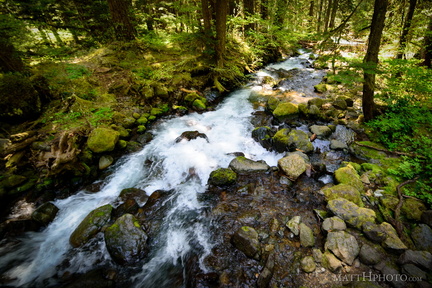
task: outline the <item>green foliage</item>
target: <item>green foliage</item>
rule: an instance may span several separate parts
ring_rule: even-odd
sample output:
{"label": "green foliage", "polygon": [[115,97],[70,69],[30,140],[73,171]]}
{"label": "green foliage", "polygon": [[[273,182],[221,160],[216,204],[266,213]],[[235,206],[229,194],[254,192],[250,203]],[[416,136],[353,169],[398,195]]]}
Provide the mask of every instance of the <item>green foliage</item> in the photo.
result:
{"label": "green foliage", "polygon": [[391,150],[401,151],[407,154],[397,169],[390,169],[389,172],[401,178],[400,180],[417,178],[415,184],[403,190],[406,194],[420,198],[432,205],[432,109],[432,85],[430,81],[432,74],[426,69],[415,65],[415,61],[397,60],[384,62],[385,69],[381,68],[382,87],[382,94],[378,97],[388,104],[385,113],[367,124],[375,130],[378,140]]}
{"label": "green foliage", "polygon": [[77,79],[86,76],[90,75],[90,73],[86,67],[82,65],[72,64],[67,64],[65,68],[67,74],[69,79]]}
{"label": "green foliage", "polygon": [[94,113],[92,113],[89,122],[90,122],[92,126],[97,126],[105,122],[109,122],[112,118],[114,114],[114,111],[109,107],[101,107],[103,108],[93,109],[90,111]]}

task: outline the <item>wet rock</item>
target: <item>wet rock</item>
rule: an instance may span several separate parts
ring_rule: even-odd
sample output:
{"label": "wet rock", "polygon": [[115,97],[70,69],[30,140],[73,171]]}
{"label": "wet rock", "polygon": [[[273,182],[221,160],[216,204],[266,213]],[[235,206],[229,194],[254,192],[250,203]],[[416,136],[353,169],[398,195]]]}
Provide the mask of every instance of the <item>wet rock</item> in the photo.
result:
{"label": "wet rock", "polygon": [[125,214],[131,214],[133,215],[137,213],[139,208],[139,206],[135,199],[126,199],[125,201],[116,208],[114,210],[112,214],[114,219],[120,217]]}
{"label": "wet rock", "polygon": [[208,180],[209,184],[217,186],[225,186],[230,185],[235,183],[237,179],[237,175],[232,169],[226,168],[220,168],[211,172]]}
{"label": "wet rock", "polygon": [[270,96],[268,100],[267,101],[267,107],[270,111],[274,111],[280,103],[281,103],[279,99],[273,96]]}
{"label": "wet rock", "polygon": [[234,158],[230,163],[229,166],[234,172],[241,174],[244,174],[256,172],[263,172],[267,171],[270,167],[266,162],[261,160],[259,161],[254,161],[245,157],[241,156]]}
{"label": "wet rock", "polygon": [[382,242],[382,246],[387,249],[398,252],[402,252],[408,248],[401,240],[398,236],[396,231],[392,225],[386,222],[384,222],[380,224],[380,226],[383,231],[387,236],[385,240]]}
{"label": "wet rock", "polygon": [[322,114],[319,108],[315,105],[310,105],[308,108],[307,113],[307,117],[310,118],[314,119],[318,119],[322,118]]}
{"label": "wet rock", "polygon": [[302,247],[313,247],[315,244],[315,237],[312,230],[306,224],[302,223],[301,222],[299,226],[300,230],[300,243]]}
{"label": "wet rock", "polygon": [[120,133],[112,129],[106,128],[95,128],[90,134],[88,139],[87,144],[90,150],[96,153],[100,153],[113,151],[117,142],[119,139]]}
{"label": "wet rock", "polygon": [[432,230],[428,225],[424,224],[420,224],[412,230],[411,237],[417,249],[427,251],[432,253]]}
{"label": "wet rock", "polygon": [[348,149],[348,148],[347,144],[341,141],[334,139],[332,139],[330,143],[330,148],[333,150],[344,150]]}
{"label": "wet rock", "polygon": [[114,161],[113,157],[109,155],[103,155],[99,160],[99,165],[98,165],[100,170],[101,170],[105,169],[111,165]]}
{"label": "wet rock", "polygon": [[360,193],[357,188],[347,184],[339,184],[334,186],[327,188],[322,191],[323,192],[325,196],[327,201],[328,201],[339,198],[343,198],[352,202],[359,206],[363,206],[363,202],[362,202]]}
{"label": "wet rock", "polygon": [[432,255],[430,252],[424,251],[419,251],[407,250],[398,258],[398,263],[402,265],[409,264],[413,264],[429,271],[431,271],[432,269]]}
{"label": "wet rock", "polygon": [[270,128],[271,127],[264,126],[263,127],[259,127],[255,128],[252,132],[252,138],[256,141],[260,143],[261,145],[262,146],[268,150],[270,150],[272,147],[272,141],[273,133]]}
{"label": "wet rock", "polygon": [[417,220],[415,221],[420,221],[423,212],[427,210],[427,209],[423,202],[419,200],[410,198],[406,199],[405,199],[401,209],[401,213],[405,214],[408,219]]}
{"label": "wet rock", "polygon": [[259,241],[258,237],[260,237],[254,228],[247,226],[242,226],[236,231],[232,237],[232,242],[235,247],[241,251],[247,256],[254,259],[258,260],[260,257],[261,250]]}
{"label": "wet rock", "polygon": [[146,234],[142,229],[137,219],[132,214],[125,214],[116,220],[116,222],[105,230],[105,241],[109,252],[113,260],[121,264],[129,264],[134,263],[146,256],[148,252],[148,248],[146,243],[148,238]]}
{"label": "wet rock", "polygon": [[286,226],[294,235],[298,236],[300,231],[299,224],[300,226],[301,217],[299,216],[294,216],[293,218],[289,220],[286,224]]}
{"label": "wet rock", "polygon": [[5,187],[8,188],[12,188],[18,186],[23,183],[27,180],[27,177],[20,175],[14,175],[16,174],[8,176],[3,182],[2,180],[1,184]]}
{"label": "wet rock", "polygon": [[88,242],[92,238],[103,228],[103,226],[107,224],[111,217],[111,213],[113,208],[111,205],[107,204],[96,209],[89,213],[84,219],[78,226],[70,236],[69,241],[72,246],[76,248],[81,246]]}
{"label": "wet rock", "polygon": [[289,120],[293,120],[297,118],[299,113],[299,110],[297,105],[290,102],[282,102],[277,105],[273,112],[273,116],[277,119],[282,122]]}
{"label": "wet rock", "polygon": [[274,271],[275,259],[275,254],[271,252],[267,259],[265,266],[261,272],[260,273],[256,285],[257,283],[257,288],[265,288],[269,287],[269,284],[273,276]]}
{"label": "wet rock", "polygon": [[382,242],[386,239],[387,235],[383,230],[381,227],[381,226],[371,222],[367,222],[362,225],[362,230],[366,237],[371,240],[377,243],[381,243]]}
{"label": "wet rock", "polygon": [[339,271],[342,267],[342,262],[334,255],[329,251],[325,251],[322,258],[322,266],[330,270],[330,271],[335,272]]}
{"label": "wet rock", "polygon": [[302,258],[300,262],[302,270],[307,273],[311,273],[311,272],[315,271],[316,267],[316,265],[313,257],[311,256],[307,256],[303,258]]}
{"label": "wet rock", "polygon": [[308,101],[308,106],[310,106],[314,105],[318,107],[319,108],[327,101],[322,98],[313,98],[309,100]]}
{"label": "wet rock", "polygon": [[341,218],[347,223],[355,228],[360,229],[364,223],[369,222],[375,222],[376,215],[374,211],[370,209],[364,208],[359,207],[354,203],[348,200],[341,198],[330,200],[328,203],[327,207],[332,213]]}
{"label": "wet rock", "polygon": [[126,188],[121,191],[119,196],[120,200],[124,202],[128,200],[129,199],[134,199],[139,203],[145,203],[147,200],[149,198],[144,190],[136,188]]}
{"label": "wet rock", "polygon": [[59,208],[52,203],[51,202],[47,202],[38,207],[32,214],[31,217],[33,220],[45,226],[46,226],[51,222],[53,221],[59,210]]}
{"label": "wet rock", "polygon": [[278,130],[274,136],[273,135],[272,141],[274,149],[278,152],[281,153],[288,150],[289,149],[288,145],[289,145],[288,135],[291,130],[288,128]]}
{"label": "wet rock", "polygon": [[421,221],[426,224],[430,226],[431,228],[432,226],[432,210],[426,210],[428,211],[423,211],[421,218]]}
{"label": "wet rock", "polygon": [[328,232],[335,231],[342,231],[346,229],[347,228],[345,223],[341,218],[334,216],[335,217],[326,218],[323,223],[322,226],[323,229]]}
{"label": "wet rock", "polygon": [[354,187],[360,191],[364,191],[364,187],[359,175],[358,174],[356,170],[349,164],[348,166],[340,168],[335,171],[335,177],[338,182],[342,184],[345,184],[350,185]]}
{"label": "wet rock", "polygon": [[335,232],[328,232],[327,239],[325,245],[325,249],[330,250],[336,256],[344,262],[352,266],[354,260],[358,255],[360,250],[357,241],[354,236],[344,231],[337,231]]}
{"label": "wet rock", "polygon": [[314,149],[313,144],[310,142],[308,134],[300,130],[291,130],[287,135],[286,139],[282,139],[282,143],[286,143],[286,149],[284,150],[290,151],[299,150],[305,153],[308,153],[313,151]]}
{"label": "wet rock", "polygon": [[323,83],[321,83],[314,86],[314,91],[318,93],[323,93],[329,90],[331,90],[332,87],[330,85]]}
{"label": "wet rock", "polygon": [[318,139],[322,139],[328,137],[332,133],[331,129],[327,126],[321,125],[313,125],[309,128],[312,133],[317,135]]}
{"label": "wet rock", "polygon": [[382,247],[376,244],[370,245],[366,243],[364,243],[361,248],[359,254],[359,258],[362,263],[368,265],[374,265],[382,261],[386,255],[386,254]]}
{"label": "wet rock", "polygon": [[97,270],[92,270],[83,274],[75,276],[72,276],[70,280],[64,285],[60,286],[60,288],[82,288],[86,287],[99,288],[108,288],[115,287],[115,282],[108,277],[109,272],[101,269],[95,269]]}
{"label": "wet rock", "polygon": [[184,131],[180,136],[175,139],[175,142],[178,143],[182,141],[182,140],[186,140],[188,141],[193,140],[198,138],[202,138],[209,142],[207,135],[203,134],[205,133],[201,133],[198,131]]}
{"label": "wet rock", "polygon": [[290,180],[294,181],[302,174],[308,169],[310,169],[310,166],[308,158],[305,154],[296,152],[292,152],[294,153],[288,153],[287,156],[278,160],[278,165],[283,172],[287,175]]}

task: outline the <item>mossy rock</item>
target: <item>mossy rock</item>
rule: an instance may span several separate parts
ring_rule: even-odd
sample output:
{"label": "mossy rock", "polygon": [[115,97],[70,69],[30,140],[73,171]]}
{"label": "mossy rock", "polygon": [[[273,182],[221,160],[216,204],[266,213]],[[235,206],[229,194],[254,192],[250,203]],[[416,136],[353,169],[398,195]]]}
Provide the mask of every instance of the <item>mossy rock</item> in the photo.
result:
{"label": "mossy rock", "polygon": [[120,264],[131,264],[136,262],[146,256],[149,250],[147,244],[148,237],[141,227],[137,219],[132,214],[125,214],[117,219],[115,223],[106,229],[104,233],[107,249],[114,261]]}
{"label": "mossy rock", "polygon": [[323,93],[333,89],[334,88],[330,85],[323,83],[321,83],[314,86],[314,88],[315,92],[319,93]]}
{"label": "mossy rock", "polygon": [[11,175],[8,177],[3,181],[2,182],[2,186],[6,187],[7,188],[12,188],[17,186],[23,183],[27,180],[27,177],[21,175],[17,175],[13,174],[15,175]]}
{"label": "mossy rock", "polygon": [[274,111],[281,102],[279,99],[273,96],[270,96],[267,102],[267,106],[268,110],[273,111]]}
{"label": "mossy rock", "polygon": [[137,132],[138,134],[142,134],[147,130],[146,126],[142,125],[139,125],[137,128]]}
{"label": "mossy rock", "polygon": [[328,201],[327,208],[335,215],[342,219],[348,224],[358,229],[361,229],[362,225],[367,222],[375,223],[376,215],[374,211],[370,209],[361,207],[350,201],[343,198],[338,198],[333,200]]}
{"label": "mossy rock", "polygon": [[237,175],[232,169],[226,168],[219,168],[219,169],[212,171],[209,178],[209,183],[213,185],[220,186],[225,186],[230,185],[235,183],[237,179]]}
{"label": "mossy rock", "polygon": [[373,142],[367,141],[359,141],[357,142],[353,142],[349,147],[351,153],[360,159],[365,160],[371,163],[376,164],[382,164],[384,167],[388,168],[392,167],[393,168],[397,167],[401,159],[397,158],[388,157],[385,152],[366,147],[360,145],[366,145],[380,149],[386,149],[381,145]]}
{"label": "mossy rock", "polygon": [[48,202],[47,202],[38,207],[32,214],[31,217],[33,220],[38,222],[45,226],[46,226],[51,222],[53,221],[59,210],[60,209],[53,204],[54,203]]}
{"label": "mossy rock", "polygon": [[308,106],[310,106],[314,105],[318,107],[319,109],[325,102],[325,100],[321,98],[313,98],[309,100],[308,101]]}
{"label": "mossy rock", "polygon": [[299,110],[297,105],[289,102],[284,102],[286,103],[279,103],[276,108],[273,112],[273,116],[279,120],[280,121],[292,120],[297,118],[299,114]]}
{"label": "mossy rock", "polygon": [[127,147],[128,143],[128,141],[124,140],[119,140],[117,143],[116,148],[121,149],[125,149]]}
{"label": "mossy rock", "polygon": [[277,152],[281,153],[288,150],[288,146],[289,142],[288,135],[291,130],[288,128],[284,128],[279,130],[278,130],[273,137],[272,140],[274,148]]}
{"label": "mossy rock", "polygon": [[364,191],[364,186],[357,172],[352,165],[348,165],[348,166],[340,168],[335,171],[335,177],[338,183],[350,185],[354,187],[360,191]]}
{"label": "mossy rock", "polygon": [[184,101],[189,103],[192,104],[196,99],[200,99],[202,97],[195,92],[187,94],[184,98]]}
{"label": "mossy rock", "polygon": [[109,152],[114,150],[116,144],[119,139],[120,133],[112,129],[106,128],[95,128],[90,134],[87,143],[89,149],[93,152],[98,153]]}
{"label": "mossy rock", "polygon": [[78,226],[71,235],[69,239],[70,244],[74,247],[79,247],[85,244],[91,239],[99,232],[100,232],[103,226],[107,224],[111,217],[111,213],[113,208],[111,205],[107,204],[96,209],[89,213],[84,219]]}
{"label": "mossy rock", "polygon": [[409,219],[419,221],[421,220],[421,217],[424,211],[428,210],[427,209],[425,205],[422,201],[416,199],[408,198],[406,199],[405,199],[401,208],[401,212]]}
{"label": "mossy rock", "polygon": [[195,110],[199,111],[203,111],[206,110],[207,107],[204,102],[200,99],[197,99],[193,101],[192,106]]}
{"label": "mossy rock", "polygon": [[259,236],[257,232],[254,228],[247,226],[242,226],[236,231],[232,237],[232,242],[236,248],[243,252],[248,258],[260,259],[261,249],[259,241]]}
{"label": "mossy rock", "polygon": [[358,189],[350,185],[344,184],[340,184],[324,189],[323,192],[326,198],[326,201],[328,201],[339,198],[343,198],[348,200],[356,204],[361,207],[363,206],[363,202],[362,202],[360,193]]}
{"label": "mossy rock", "polygon": [[144,115],[142,116],[136,120],[136,123],[139,125],[144,125],[148,123],[148,121],[147,117],[145,117]]}
{"label": "mossy rock", "polygon": [[271,149],[272,145],[272,135],[273,133],[270,127],[266,126],[256,127],[252,132],[252,137],[255,141],[259,142],[262,146],[268,150]]}

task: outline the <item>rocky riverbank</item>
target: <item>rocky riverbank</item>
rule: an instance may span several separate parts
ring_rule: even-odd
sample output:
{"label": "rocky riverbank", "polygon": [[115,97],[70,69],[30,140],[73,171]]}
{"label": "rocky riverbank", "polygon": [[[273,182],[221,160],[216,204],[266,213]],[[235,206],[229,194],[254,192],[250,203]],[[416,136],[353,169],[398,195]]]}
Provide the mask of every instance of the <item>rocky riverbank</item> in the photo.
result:
{"label": "rocky riverbank", "polygon": [[[265,162],[248,159],[240,150],[232,154],[232,160],[227,167],[220,167],[211,173],[206,191],[199,197],[207,215],[194,215],[209,219],[213,247],[200,266],[200,256],[192,252],[182,259],[185,270],[180,266],[168,267],[167,281],[173,286],[200,287],[335,287],[343,286],[362,287],[430,287],[432,263],[432,212],[418,199],[400,197],[399,189],[403,183],[397,181],[386,171],[401,160],[376,144],[367,140],[357,97],[340,96],[338,92],[321,95],[306,88],[300,92],[289,90],[290,85],[297,85],[306,76],[302,70],[285,71],[274,67],[272,76],[259,76],[249,98],[257,111],[250,117],[253,125],[252,138],[268,150],[280,153],[279,165],[271,167]],[[65,273],[56,280],[64,287],[78,287],[85,284],[94,287],[125,287],[132,284],[130,278],[157,245],[157,237],[167,213],[172,191],[157,190],[149,196],[144,190],[130,188],[122,190],[116,202],[102,206],[90,212],[69,237],[69,241],[75,252],[91,250],[97,242],[104,242],[102,246],[111,257],[112,263],[81,275],[69,275]],[[96,171],[104,171],[120,154],[150,142],[151,134],[146,131],[161,116],[174,111],[180,114],[187,110],[212,109],[215,93],[183,89],[175,105],[156,104],[140,108],[116,111],[103,127],[94,127],[82,135],[77,132],[65,132],[44,149],[36,150],[37,138],[33,132],[17,134],[10,138],[11,143],[4,141],[5,148],[34,153],[37,159],[50,159],[44,165],[47,176],[59,167],[71,174],[71,179]],[[55,198],[68,196],[67,192],[55,192],[54,184],[48,194],[45,188],[29,189],[36,207],[45,202],[36,211],[31,207],[24,219],[10,219],[2,224],[2,235],[10,239],[24,231],[42,229],[54,219],[59,208],[48,202]],[[2,195],[12,195],[13,191],[24,192],[21,187],[30,181],[19,173],[13,173],[2,179],[7,184]],[[208,140],[206,135],[197,131],[186,131],[176,137],[174,142]],[[337,90],[337,83],[320,82],[321,74],[311,80],[318,93]],[[87,185],[87,191],[99,192],[100,184]],[[191,169],[185,181],[193,181],[197,174]],[[87,167],[80,169],[73,168],[84,163]],[[61,266],[67,271],[68,264],[66,260]]]}

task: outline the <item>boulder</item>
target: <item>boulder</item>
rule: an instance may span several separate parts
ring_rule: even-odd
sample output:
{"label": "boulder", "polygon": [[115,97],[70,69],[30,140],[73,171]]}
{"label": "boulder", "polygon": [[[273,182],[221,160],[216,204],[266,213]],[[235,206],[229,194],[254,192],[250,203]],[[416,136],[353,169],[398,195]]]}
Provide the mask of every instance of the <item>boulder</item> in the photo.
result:
{"label": "boulder", "polygon": [[406,199],[405,199],[401,208],[401,213],[405,214],[407,218],[412,220],[419,221],[421,220],[422,213],[427,210],[427,209],[423,202],[419,200],[410,198]]}
{"label": "boulder", "polygon": [[52,203],[51,202],[47,202],[38,207],[32,214],[31,217],[34,221],[38,222],[43,225],[46,226],[51,222],[53,221],[59,210],[59,208]]}
{"label": "boulder", "polygon": [[338,183],[350,185],[354,187],[360,191],[364,191],[364,187],[359,175],[352,165],[349,164],[348,166],[339,168],[335,172],[335,177]]}
{"label": "boulder", "polygon": [[319,109],[325,102],[325,100],[321,98],[313,98],[309,100],[308,101],[308,106],[312,106],[313,105],[318,107]]}
{"label": "boulder", "polygon": [[285,157],[278,160],[278,165],[283,172],[287,175],[289,179],[294,181],[310,167],[310,162],[309,164],[308,158],[305,154],[296,152],[292,152],[294,153],[287,153],[289,154]]}
{"label": "boulder", "polygon": [[247,256],[254,259],[258,260],[260,257],[261,250],[257,231],[251,227],[247,226],[242,226],[235,232],[231,239],[234,246],[241,251]]}
{"label": "boulder", "polygon": [[381,243],[386,239],[387,235],[383,230],[381,226],[371,222],[367,222],[362,225],[362,230],[365,236],[369,239],[377,243]]}
{"label": "boulder", "polygon": [[202,138],[209,142],[208,138],[205,133],[201,133],[198,131],[184,131],[180,136],[175,139],[175,142],[178,143],[182,141],[182,140],[186,140],[188,141],[193,140],[198,138]]}
{"label": "boulder", "polygon": [[256,161],[249,159],[243,156],[239,156],[234,159],[230,162],[229,167],[230,168],[235,172],[240,174],[244,174],[256,172],[263,172],[267,171],[270,167],[266,162],[262,160]]}
{"label": "boulder", "polygon": [[95,128],[90,134],[88,139],[87,144],[90,150],[96,153],[100,153],[113,151],[117,142],[119,139],[120,133],[112,129],[106,128]]}
{"label": "boulder", "polygon": [[113,208],[111,205],[107,204],[96,209],[90,212],[78,226],[71,235],[69,241],[72,246],[76,248],[81,246],[87,243],[91,239],[107,224],[111,217],[111,213]]}
{"label": "boulder", "polygon": [[348,106],[346,101],[344,101],[346,100],[340,97],[339,97],[334,101],[332,102],[334,103],[332,103],[335,108],[342,110],[346,110]]}
{"label": "boulder", "polygon": [[293,130],[288,133],[287,142],[287,146],[289,151],[299,150],[305,153],[308,153],[313,151],[314,149],[313,144],[310,142],[308,134],[300,130]]}
{"label": "boulder", "polygon": [[301,246],[306,247],[313,247],[315,244],[315,237],[312,230],[306,224],[302,223],[301,222],[299,226],[300,232],[300,242]]}
{"label": "boulder", "polygon": [[340,218],[336,216],[333,217],[327,218],[326,218],[323,223],[322,226],[323,229],[328,232],[337,231],[342,231],[346,229],[347,228],[345,222]]}
{"label": "boulder", "polygon": [[252,138],[256,141],[260,143],[261,145],[262,146],[268,150],[270,150],[272,146],[272,140],[273,132],[272,132],[270,127],[266,126],[261,126],[263,127],[258,127],[253,130],[252,133]]}
{"label": "boulder", "polygon": [[402,254],[401,254],[398,260],[398,263],[402,265],[409,264],[413,264],[429,271],[432,271],[432,255],[431,253],[426,251],[421,251],[407,250]]}
{"label": "boulder", "polygon": [[281,122],[289,120],[293,120],[297,118],[299,113],[299,110],[297,105],[289,102],[282,102],[277,105],[273,112],[273,116]]}
{"label": "boulder", "polygon": [[426,280],[427,278],[427,273],[415,265],[411,264],[406,264],[402,266],[402,273],[406,274],[412,277],[414,277],[418,279]]}
{"label": "boulder", "polygon": [[339,140],[333,139],[330,142],[330,148],[333,150],[343,150],[348,149],[348,148],[347,144]]}
{"label": "boulder", "polygon": [[396,231],[392,225],[386,222],[384,222],[380,224],[380,226],[383,232],[387,235],[385,240],[382,242],[382,246],[387,249],[398,252],[402,252],[408,248],[401,240],[398,236]]}
{"label": "boulder", "polygon": [[142,229],[137,219],[132,214],[125,214],[117,219],[114,224],[106,229],[104,235],[107,248],[113,260],[120,264],[131,264],[136,262],[146,256],[148,252],[147,241],[148,238],[146,234]]}
{"label": "boulder", "polygon": [[300,262],[302,270],[307,273],[311,273],[311,272],[315,271],[316,267],[316,265],[313,257],[311,256],[307,256],[303,258],[302,258]]}
{"label": "boulder", "polygon": [[99,161],[99,165],[98,165],[100,170],[101,170],[105,169],[111,165],[114,161],[113,157],[109,155],[104,155],[100,157]]}
{"label": "boulder", "polygon": [[412,230],[411,237],[412,238],[415,245],[418,250],[422,250],[427,251],[432,253],[432,230],[428,225],[424,224],[420,224]]}
{"label": "boulder", "polygon": [[128,200],[129,199],[134,199],[139,203],[145,203],[149,197],[148,196],[144,190],[136,188],[124,188],[120,193],[119,197],[122,202],[124,202]]}
{"label": "boulder", "polygon": [[325,251],[322,258],[322,266],[333,272],[335,272],[339,271],[342,267],[342,262],[334,255],[329,251]]}
{"label": "boulder", "polygon": [[316,134],[318,139],[322,139],[327,137],[331,135],[332,131],[331,130],[328,126],[322,125],[311,125],[313,126],[309,127],[310,131],[314,134]]}
{"label": "boulder", "polygon": [[237,179],[237,175],[232,169],[226,168],[220,168],[211,172],[208,180],[209,184],[217,186],[225,186],[230,185],[235,183]]}
{"label": "boulder", "polygon": [[366,208],[362,208],[350,201],[343,198],[339,198],[332,200],[328,201],[327,207],[332,213],[341,218],[347,223],[355,228],[360,229],[364,223],[369,222],[375,222],[376,215],[374,211],[370,209]]}
{"label": "boulder", "polygon": [[374,268],[378,270],[382,273],[382,277],[388,282],[390,283],[392,287],[399,288],[405,288],[407,283],[405,282],[407,281],[402,281],[402,277],[396,277],[396,275],[400,275],[400,273],[397,266],[392,263],[392,262],[385,260],[384,260],[374,266]]}
{"label": "boulder", "polygon": [[360,250],[357,241],[354,236],[344,231],[337,231],[333,232],[328,232],[327,239],[325,245],[325,249],[329,250],[336,256],[341,260],[349,265],[353,264],[354,260],[358,255]]}
{"label": "boulder", "polygon": [[325,196],[327,201],[328,201],[339,198],[343,198],[352,202],[359,206],[363,206],[363,202],[362,202],[360,193],[357,188],[347,184],[340,184],[327,188],[322,191]]}
{"label": "boulder", "polygon": [[421,221],[426,224],[430,226],[431,228],[432,226],[432,210],[426,210],[428,211],[423,211],[421,218]]}
{"label": "boulder", "polygon": [[366,265],[374,265],[382,261],[386,256],[386,254],[384,250],[381,246],[376,244],[372,245],[365,243],[364,243],[361,248],[359,254],[359,258],[362,263]]}

